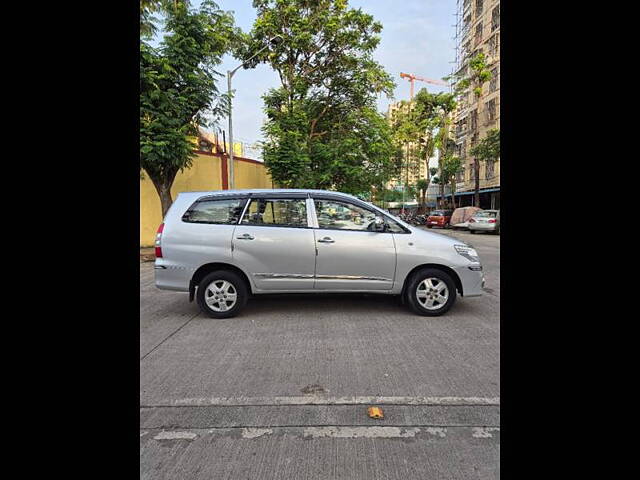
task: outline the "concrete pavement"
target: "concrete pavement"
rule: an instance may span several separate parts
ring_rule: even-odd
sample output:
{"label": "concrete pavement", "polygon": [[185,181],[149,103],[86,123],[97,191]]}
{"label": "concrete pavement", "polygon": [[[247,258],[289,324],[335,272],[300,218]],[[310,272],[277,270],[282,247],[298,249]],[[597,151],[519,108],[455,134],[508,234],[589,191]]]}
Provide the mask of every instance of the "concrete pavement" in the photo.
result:
{"label": "concrete pavement", "polygon": [[[499,477],[499,254],[500,236],[441,231],[473,245],[479,252],[485,271],[487,295],[468,299],[461,298],[446,316],[432,318],[415,316],[392,297],[369,295],[304,295],[258,297],[250,300],[245,310],[235,319],[215,320],[203,316],[185,294],[159,291],[153,285],[153,264],[141,263],[140,336],[140,432],[141,478],[249,478],[297,479],[302,478],[386,478],[491,479]],[[381,405],[386,418],[374,421],[365,414],[370,404]]]}

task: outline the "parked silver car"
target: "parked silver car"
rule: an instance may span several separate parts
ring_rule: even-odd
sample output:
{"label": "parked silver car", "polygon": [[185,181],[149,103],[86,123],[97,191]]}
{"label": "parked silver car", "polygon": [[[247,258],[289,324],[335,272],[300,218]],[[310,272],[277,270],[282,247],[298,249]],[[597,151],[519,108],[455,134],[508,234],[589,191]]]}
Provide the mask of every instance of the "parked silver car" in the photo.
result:
{"label": "parked silver car", "polygon": [[466,297],[481,296],[484,278],[478,255],[472,247],[458,240],[409,225],[379,208],[349,195],[321,190],[237,190],[213,192],[187,192],[179,194],[158,230],[156,241],[155,279],[157,288],[190,293],[190,302],[195,297],[202,311],[214,318],[233,317],[242,309],[250,295],[301,292],[361,292],[399,295],[417,314],[431,316],[443,314],[453,305],[457,293]]}
{"label": "parked silver car", "polygon": [[477,212],[469,219],[468,226],[470,233],[481,232],[491,232],[497,234],[500,232],[500,210],[482,210]]}

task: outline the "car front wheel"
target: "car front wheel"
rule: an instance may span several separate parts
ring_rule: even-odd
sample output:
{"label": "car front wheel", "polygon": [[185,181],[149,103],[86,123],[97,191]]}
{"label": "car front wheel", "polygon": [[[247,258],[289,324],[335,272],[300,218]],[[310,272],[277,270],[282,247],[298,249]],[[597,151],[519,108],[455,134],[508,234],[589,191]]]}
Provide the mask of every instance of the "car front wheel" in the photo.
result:
{"label": "car front wheel", "polygon": [[405,292],[407,302],[413,311],[418,314],[425,316],[436,316],[441,315],[448,311],[454,303],[456,299],[456,289],[455,284],[450,275],[441,270],[433,268],[425,268],[414,273],[410,279]]}
{"label": "car front wheel", "polygon": [[219,319],[232,317],[236,316],[246,303],[248,295],[246,286],[244,282],[238,275],[233,272],[221,270],[213,272],[205,276],[199,284],[196,296],[198,305],[202,311],[210,317]]}

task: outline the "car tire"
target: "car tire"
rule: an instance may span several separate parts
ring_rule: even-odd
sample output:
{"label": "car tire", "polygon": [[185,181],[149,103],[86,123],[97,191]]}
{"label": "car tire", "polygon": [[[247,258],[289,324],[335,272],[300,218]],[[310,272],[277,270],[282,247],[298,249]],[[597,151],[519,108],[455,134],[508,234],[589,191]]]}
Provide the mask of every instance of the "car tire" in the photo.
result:
{"label": "car tire", "polygon": [[[426,316],[438,316],[447,312],[455,302],[457,293],[455,283],[449,274],[439,269],[433,268],[423,268],[414,273],[408,280],[405,292],[406,301],[415,314]],[[446,300],[440,303],[435,293],[442,288],[446,288]],[[424,293],[419,298],[418,293],[419,289]],[[429,298],[428,295],[434,295],[434,299]],[[441,282],[445,287],[440,287]],[[429,306],[429,301],[431,304],[432,309]],[[430,288],[436,291],[429,291]]]}
{"label": "car tire", "polygon": [[[202,312],[211,317],[219,319],[230,318],[236,316],[245,305],[248,298],[248,293],[246,285],[244,281],[240,276],[233,272],[225,270],[219,270],[206,275],[199,284],[196,294],[197,302]],[[231,296],[235,293],[235,302],[230,304],[231,300],[224,296],[225,294]],[[221,294],[221,296],[215,300],[206,300]]]}
{"label": "car tire", "polygon": [[474,230],[470,229],[469,230],[470,234],[474,234],[476,232]]}
{"label": "car tire", "polygon": [[427,225],[427,228],[431,229],[432,227],[432,225]]}

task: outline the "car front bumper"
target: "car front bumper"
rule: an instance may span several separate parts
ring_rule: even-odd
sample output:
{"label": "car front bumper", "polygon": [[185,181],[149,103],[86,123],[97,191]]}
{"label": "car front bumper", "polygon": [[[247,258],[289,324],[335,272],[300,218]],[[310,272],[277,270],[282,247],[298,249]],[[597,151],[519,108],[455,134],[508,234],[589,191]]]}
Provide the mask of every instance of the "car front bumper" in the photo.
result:
{"label": "car front bumper", "polygon": [[[468,265],[454,268],[454,269],[460,278],[464,297],[471,297],[483,295],[483,289],[485,282],[483,270],[471,270]],[[470,265],[474,268],[478,268],[476,266]]]}

